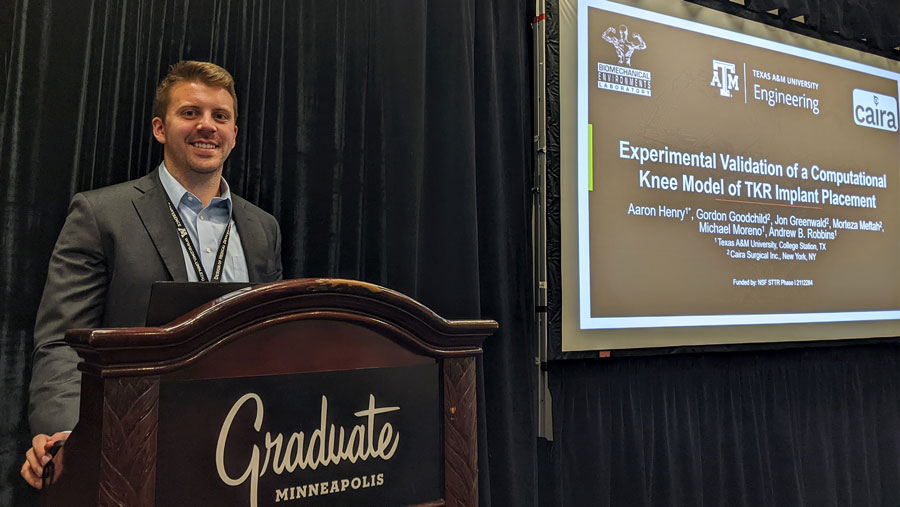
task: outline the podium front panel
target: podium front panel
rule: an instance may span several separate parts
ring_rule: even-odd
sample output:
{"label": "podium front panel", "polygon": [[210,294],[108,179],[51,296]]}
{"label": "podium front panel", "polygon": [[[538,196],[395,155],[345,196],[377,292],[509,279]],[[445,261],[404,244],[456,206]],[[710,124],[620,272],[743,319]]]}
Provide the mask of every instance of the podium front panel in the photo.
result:
{"label": "podium front panel", "polygon": [[156,502],[158,506],[202,505],[359,505],[414,505],[442,499],[443,474],[440,430],[439,367],[435,360],[432,364],[386,368],[373,368],[288,375],[161,382],[160,386]]}

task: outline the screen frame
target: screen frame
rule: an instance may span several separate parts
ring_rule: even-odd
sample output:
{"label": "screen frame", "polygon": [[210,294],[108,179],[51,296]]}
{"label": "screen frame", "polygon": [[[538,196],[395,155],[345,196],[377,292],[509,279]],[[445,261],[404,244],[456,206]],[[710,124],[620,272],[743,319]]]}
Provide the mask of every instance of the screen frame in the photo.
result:
{"label": "screen frame", "polygon": [[[583,317],[578,298],[585,289],[574,266],[583,255],[581,243],[575,253],[572,238],[578,236],[572,207],[560,204],[585,200],[579,193],[586,192],[586,185],[572,181],[573,166],[580,155],[576,139],[585,142],[585,132],[579,132],[578,125],[586,125],[586,112],[578,110],[571,97],[586,94],[586,90],[578,90],[577,83],[586,81],[586,67],[576,65],[587,48],[576,39],[577,23],[585,23],[588,4],[600,4],[628,14],[638,7],[652,18],[681,23],[703,33],[728,34],[753,45],[783,49],[843,67],[896,78],[900,70],[900,63],[885,57],[852,49],[724,12],[685,2],[610,0],[588,1],[563,0],[559,2],[557,12],[559,51],[556,67],[551,60],[548,70],[552,75],[556,71],[559,85],[559,96],[548,99],[549,125],[559,125],[559,150],[550,150],[548,198],[557,200],[558,222],[550,218],[549,259],[559,258],[558,276],[554,276],[555,265],[550,268],[550,344],[549,359],[596,357],[591,351],[639,349],[656,350],[691,347],[756,344],[782,347],[787,343],[813,343],[897,336],[900,332],[900,312],[844,312],[840,315],[830,314],[825,329],[811,329],[808,324],[795,322],[823,321],[822,314],[793,314],[788,318],[763,314],[747,316],[745,324],[722,326],[723,316],[707,316],[700,325],[696,316],[657,317],[653,323],[630,329],[626,320],[600,332],[600,337],[572,341],[566,339],[573,333],[579,333]],[[552,156],[557,153],[558,172],[554,174]],[[690,321],[690,327],[671,327]],[[559,108],[554,108],[553,99],[558,100]],[[859,323],[860,317],[873,319]]]}

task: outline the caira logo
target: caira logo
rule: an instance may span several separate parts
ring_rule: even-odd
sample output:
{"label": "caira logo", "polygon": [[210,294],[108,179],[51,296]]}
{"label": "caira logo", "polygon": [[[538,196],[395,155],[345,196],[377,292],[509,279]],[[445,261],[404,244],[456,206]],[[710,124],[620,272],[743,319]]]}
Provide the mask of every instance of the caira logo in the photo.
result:
{"label": "caira logo", "polygon": [[735,64],[724,61],[712,60],[713,74],[710,85],[719,88],[720,95],[724,97],[733,97],[731,92],[739,90],[739,77],[737,73]]}
{"label": "caira logo", "polygon": [[618,59],[619,64],[625,64],[631,67],[631,57],[636,50],[642,50],[648,47],[639,33],[634,33],[629,39],[629,30],[627,26],[623,24],[618,27],[618,33],[615,27],[610,27],[602,34],[602,38],[614,46]]}
{"label": "caira logo", "polygon": [[630,34],[627,26],[623,24],[617,28],[609,27],[602,34],[602,39],[611,44],[615,50],[619,65],[611,64],[597,61],[597,88],[643,96],[651,96],[651,75],[649,71],[631,68],[633,54],[637,51],[646,49],[647,45],[639,33]]}
{"label": "caira logo", "polygon": [[852,93],[853,103],[853,119],[857,125],[894,132],[898,131],[897,101],[895,97],[855,88]]}

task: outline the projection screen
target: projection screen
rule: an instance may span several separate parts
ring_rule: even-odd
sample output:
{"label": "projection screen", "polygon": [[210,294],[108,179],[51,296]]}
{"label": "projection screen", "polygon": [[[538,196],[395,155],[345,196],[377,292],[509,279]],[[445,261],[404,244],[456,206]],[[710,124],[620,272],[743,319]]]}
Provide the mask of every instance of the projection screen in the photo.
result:
{"label": "projection screen", "polygon": [[560,3],[560,165],[562,272],[562,351],[572,351],[691,345],[897,336],[900,329],[900,142],[898,135],[898,63],[683,2],[617,2],[584,0]]}

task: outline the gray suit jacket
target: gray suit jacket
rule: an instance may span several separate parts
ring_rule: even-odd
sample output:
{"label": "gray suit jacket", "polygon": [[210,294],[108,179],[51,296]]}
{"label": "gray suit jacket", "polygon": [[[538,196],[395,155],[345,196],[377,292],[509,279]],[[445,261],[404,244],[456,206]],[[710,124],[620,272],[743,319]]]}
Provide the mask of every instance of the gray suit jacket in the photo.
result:
{"label": "gray suit jacket", "polygon": [[[187,281],[187,273],[179,239],[167,209],[165,191],[160,182],[157,170],[136,180],[75,195],[71,202],[68,215],[51,257],[42,299],[38,310],[34,335],[33,367],[30,389],[30,422],[33,433],[51,433],[72,429],[78,420],[81,373],[75,368],[80,358],[64,341],[65,330],[77,328],[144,326],[151,284],[163,280]],[[240,197],[233,196],[233,219],[243,246],[250,282],[266,282],[280,280],[282,276],[280,228],[275,218]]]}

